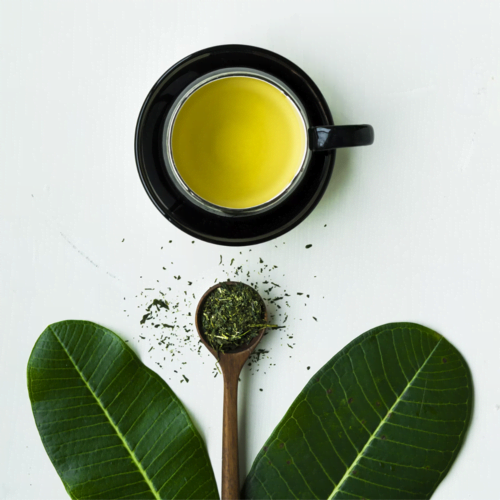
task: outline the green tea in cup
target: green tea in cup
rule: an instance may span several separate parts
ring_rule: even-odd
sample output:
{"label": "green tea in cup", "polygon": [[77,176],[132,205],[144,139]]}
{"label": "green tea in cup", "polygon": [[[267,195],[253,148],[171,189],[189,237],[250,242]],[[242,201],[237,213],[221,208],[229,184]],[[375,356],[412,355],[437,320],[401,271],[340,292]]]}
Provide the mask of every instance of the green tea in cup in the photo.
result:
{"label": "green tea in cup", "polygon": [[307,149],[306,125],[298,108],[286,94],[274,85],[259,78],[244,76],[227,76],[210,81],[197,89],[187,98],[178,111],[172,127],[171,148],[174,163],[178,174],[189,189],[202,199],[214,205],[234,209],[245,209],[265,204],[283,193],[292,182],[303,163]]}

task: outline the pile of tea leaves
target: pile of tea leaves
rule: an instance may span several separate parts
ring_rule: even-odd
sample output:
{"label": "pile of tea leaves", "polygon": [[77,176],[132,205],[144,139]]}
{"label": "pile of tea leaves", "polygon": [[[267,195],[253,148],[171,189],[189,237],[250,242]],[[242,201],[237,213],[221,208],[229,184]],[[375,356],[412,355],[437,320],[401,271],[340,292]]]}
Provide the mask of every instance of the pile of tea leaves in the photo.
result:
{"label": "pile of tea leaves", "polygon": [[[268,327],[262,341],[249,357],[246,369],[251,376],[264,375],[276,366],[277,358],[293,358],[295,351],[297,338],[295,330],[317,320],[307,309],[312,296],[305,289],[288,290],[287,281],[284,271],[275,263],[254,254],[256,250],[251,248],[218,256],[210,268],[211,272],[202,277],[179,274],[178,264],[164,257],[160,261],[159,272],[149,277],[140,275],[138,279],[144,280],[142,289],[132,299],[132,305],[129,297],[124,297],[124,313],[137,321],[140,331],[130,339],[140,344],[146,343],[147,356],[160,369],[165,380],[177,380],[181,383],[187,383],[191,378],[190,370],[192,362],[213,363],[213,358],[201,343],[194,326],[194,315],[199,295],[207,290],[210,285],[226,280],[243,282],[255,289],[264,301],[269,323],[277,323],[280,327]],[[211,373],[215,379],[220,375],[220,369],[216,362]],[[284,241],[279,245],[275,245],[277,256],[285,246]],[[286,355],[282,350],[276,351],[277,346],[286,348]],[[170,247],[161,247],[160,252],[165,251]]]}
{"label": "pile of tea leaves", "polygon": [[204,336],[212,348],[220,352],[227,352],[248,343],[257,336],[262,328],[276,328],[277,326],[265,322],[266,314],[264,303],[255,289],[245,284],[237,282],[238,283],[223,283],[208,294],[202,306],[201,315],[201,322]]}

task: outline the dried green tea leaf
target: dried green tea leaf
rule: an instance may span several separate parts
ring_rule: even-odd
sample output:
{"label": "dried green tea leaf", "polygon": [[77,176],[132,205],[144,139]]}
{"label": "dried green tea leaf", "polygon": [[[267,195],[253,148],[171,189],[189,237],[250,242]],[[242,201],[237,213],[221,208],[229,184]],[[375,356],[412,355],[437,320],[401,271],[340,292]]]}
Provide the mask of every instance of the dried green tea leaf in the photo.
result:
{"label": "dried green tea leaf", "polygon": [[203,333],[211,346],[217,351],[225,352],[247,343],[258,335],[261,328],[278,326],[264,323],[265,313],[265,308],[259,295],[253,288],[242,283],[224,283],[215,289],[206,297],[202,307],[202,325]]}

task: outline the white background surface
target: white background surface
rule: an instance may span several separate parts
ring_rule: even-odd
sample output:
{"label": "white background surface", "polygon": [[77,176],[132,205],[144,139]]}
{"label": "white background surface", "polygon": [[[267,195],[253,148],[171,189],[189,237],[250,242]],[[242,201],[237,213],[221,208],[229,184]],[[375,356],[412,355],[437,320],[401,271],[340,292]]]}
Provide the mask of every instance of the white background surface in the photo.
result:
{"label": "white background surface", "polygon": [[[475,411],[466,443],[448,476],[435,492],[434,500],[499,498],[498,481],[500,439],[499,328],[500,239],[499,152],[500,120],[500,3],[495,1],[255,1],[98,1],[0,0],[1,91],[0,234],[0,378],[1,410],[0,499],[67,499],[67,495],[42,446],[32,417],[26,386],[26,363],[37,337],[49,323],[65,319],[87,319],[105,325],[127,339],[145,361],[164,377],[188,408],[207,443],[216,476],[220,476],[222,380],[212,377],[212,360],[187,354],[189,383],[181,383],[168,363],[161,371],[147,353],[148,343],[137,343],[142,300],[135,298],[145,287],[171,287],[173,273],[191,280],[197,297],[216,279],[225,279],[219,260],[239,259],[258,281],[258,258],[279,266],[274,279],[291,293],[301,291],[311,294],[306,306],[294,294],[288,332],[295,333],[293,353],[275,337],[266,340],[276,366],[244,378],[241,389],[242,476],[247,472],[258,450],[310,376],[351,339],[371,328],[392,321],[413,321],[431,327],[447,337],[467,358],[475,381]],[[283,238],[251,248],[231,249],[193,241],[166,221],[146,196],[137,174],[132,150],[137,114],[151,86],[174,62],[199,49],[223,43],[252,44],[276,51],[299,65],[314,79],[329,102],[336,124],[371,123],[377,136],[374,146],[339,151],[332,181],[321,203],[307,220]]]}

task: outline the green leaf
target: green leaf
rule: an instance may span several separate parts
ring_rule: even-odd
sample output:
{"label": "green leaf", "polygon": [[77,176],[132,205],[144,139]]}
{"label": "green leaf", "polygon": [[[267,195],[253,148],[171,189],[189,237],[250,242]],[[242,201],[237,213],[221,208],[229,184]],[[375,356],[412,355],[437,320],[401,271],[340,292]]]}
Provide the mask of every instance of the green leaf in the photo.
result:
{"label": "green leaf", "polygon": [[46,450],[72,499],[218,499],[217,487],[204,443],[177,397],[160,377],[142,364],[130,348],[117,335],[103,327],[86,321],[63,321],[49,326],[39,338],[29,359],[27,372],[29,394],[37,427]]}
{"label": "green leaf", "polygon": [[357,338],[325,364],[307,384],[276,428],[256,458],[243,488],[242,499],[426,499],[430,497],[451,466],[462,444],[470,417],[472,405],[472,381],[466,362],[454,346],[437,333],[422,326],[408,323],[393,323],[373,329]]}

